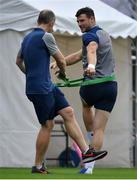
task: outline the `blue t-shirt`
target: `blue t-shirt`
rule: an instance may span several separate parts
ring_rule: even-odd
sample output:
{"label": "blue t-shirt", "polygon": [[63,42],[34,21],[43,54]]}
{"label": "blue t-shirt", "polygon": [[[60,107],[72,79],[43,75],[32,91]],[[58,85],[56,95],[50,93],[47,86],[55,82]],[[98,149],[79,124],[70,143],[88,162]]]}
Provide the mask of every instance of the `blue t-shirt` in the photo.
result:
{"label": "blue t-shirt", "polygon": [[50,55],[52,55],[56,53],[57,49],[56,43],[54,38],[52,34],[48,33],[44,33],[46,32],[42,29],[40,28],[35,28],[34,30],[25,37],[22,43],[20,55],[23,60],[24,60],[26,71],[26,94],[46,94],[53,90],[54,86],[54,85],[51,80],[50,69],[49,70],[50,62]]}

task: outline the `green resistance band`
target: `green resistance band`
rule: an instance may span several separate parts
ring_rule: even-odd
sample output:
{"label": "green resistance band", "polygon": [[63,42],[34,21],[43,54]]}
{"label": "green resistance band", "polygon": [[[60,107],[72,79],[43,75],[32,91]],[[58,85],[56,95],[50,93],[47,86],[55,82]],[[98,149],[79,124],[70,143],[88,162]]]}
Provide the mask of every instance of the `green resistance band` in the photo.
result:
{"label": "green resistance band", "polygon": [[82,81],[83,83],[83,78],[80,79],[70,80],[68,78],[64,78],[63,80],[62,78],[63,82],[56,83],[57,86],[60,87],[76,87],[81,86]]}
{"label": "green resistance band", "polygon": [[106,82],[110,81],[114,81],[116,79],[114,74],[110,76],[101,77],[103,78],[98,78],[91,80],[85,80],[82,78],[80,79],[70,80],[67,78],[63,78],[62,80],[64,81],[61,83],[57,83],[55,84],[59,87],[74,87],[83,86],[95,84]]}

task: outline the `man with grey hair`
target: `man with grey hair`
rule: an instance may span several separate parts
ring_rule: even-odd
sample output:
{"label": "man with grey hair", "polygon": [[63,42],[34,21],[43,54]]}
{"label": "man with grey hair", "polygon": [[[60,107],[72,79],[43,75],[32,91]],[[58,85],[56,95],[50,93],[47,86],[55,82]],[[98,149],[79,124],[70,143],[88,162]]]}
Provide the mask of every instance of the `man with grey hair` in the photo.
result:
{"label": "man with grey hair", "polygon": [[60,115],[64,120],[64,124],[67,131],[71,138],[77,143],[80,148],[82,152],[83,162],[87,162],[102,158],[107,154],[107,151],[96,151],[93,149],[88,147],[86,143],[82,133],[77,122],[72,108],[69,104],[61,91],[56,86],[51,80],[50,69],[50,56],[53,56],[56,62],[59,69],[58,72],[58,78],[65,77],[65,69],[66,65],[64,57],[57,46],[54,38],[52,34],[55,21],[55,17],[54,13],[50,10],[44,10],[40,12],[38,19],[38,27],[36,28],[24,38],[19,52],[17,56],[16,63],[20,69],[26,76],[26,94],[29,100],[33,103],[37,117],[41,126],[39,133],[37,137],[36,145],[36,149],[35,164],[32,168],[32,173],[48,173],[42,162],[49,143],[50,137],[51,132],[54,125],[54,121],[53,120],[56,115]]}

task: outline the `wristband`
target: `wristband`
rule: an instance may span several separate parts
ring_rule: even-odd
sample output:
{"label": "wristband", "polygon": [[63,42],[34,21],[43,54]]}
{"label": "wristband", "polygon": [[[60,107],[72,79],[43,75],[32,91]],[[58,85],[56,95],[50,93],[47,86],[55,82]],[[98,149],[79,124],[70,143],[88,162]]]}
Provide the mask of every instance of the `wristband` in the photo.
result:
{"label": "wristband", "polygon": [[88,64],[88,68],[92,68],[95,69],[95,65],[93,64]]}

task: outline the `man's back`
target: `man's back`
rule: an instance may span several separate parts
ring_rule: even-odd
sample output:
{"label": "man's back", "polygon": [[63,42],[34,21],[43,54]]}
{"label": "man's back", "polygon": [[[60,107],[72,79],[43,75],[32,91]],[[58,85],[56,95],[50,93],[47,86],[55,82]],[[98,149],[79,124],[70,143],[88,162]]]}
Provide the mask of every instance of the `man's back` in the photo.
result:
{"label": "man's back", "polygon": [[45,94],[51,90],[53,85],[51,81],[50,73],[49,68],[50,58],[50,54],[48,49],[43,39],[45,32],[40,28],[36,28],[24,38],[24,40],[22,44],[22,57],[23,57],[26,69],[26,93],[29,94],[35,94],[33,93],[40,94]]}

